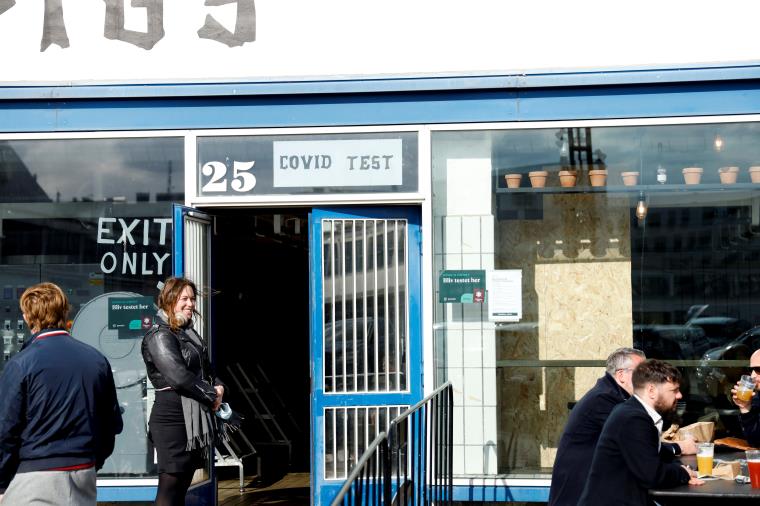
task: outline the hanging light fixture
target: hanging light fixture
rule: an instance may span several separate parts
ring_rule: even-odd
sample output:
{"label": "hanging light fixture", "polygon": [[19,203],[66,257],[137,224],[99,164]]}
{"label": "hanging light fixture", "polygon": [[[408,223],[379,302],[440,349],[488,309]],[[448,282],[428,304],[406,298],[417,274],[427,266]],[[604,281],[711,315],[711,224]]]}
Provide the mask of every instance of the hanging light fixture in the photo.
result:
{"label": "hanging light fixture", "polygon": [[647,215],[648,209],[644,193],[643,191],[639,193],[638,203],[637,203],[635,213],[639,221],[644,221]]}

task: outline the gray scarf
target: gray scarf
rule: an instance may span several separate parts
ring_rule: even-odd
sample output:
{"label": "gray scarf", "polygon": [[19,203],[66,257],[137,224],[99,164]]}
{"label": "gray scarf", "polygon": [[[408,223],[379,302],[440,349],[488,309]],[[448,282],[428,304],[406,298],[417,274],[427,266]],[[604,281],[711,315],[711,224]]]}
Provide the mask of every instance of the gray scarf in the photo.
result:
{"label": "gray scarf", "polygon": [[[211,417],[210,409],[191,398],[184,395],[180,395],[182,406],[187,440],[186,449],[188,451],[201,448],[211,447],[213,443],[213,421]],[[197,345],[199,350],[203,350],[203,344],[201,338],[193,329],[192,321],[189,321],[183,329],[184,333]],[[169,321],[166,314],[162,309],[159,314],[165,321]]]}
{"label": "gray scarf", "polygon": [[[201,404],[196,400],[183,395],[181,398],[186,432],[187,442],[186,450],[192,450],[198,448],[210,447],[213,443],[213,423],[210,410],[207,406]],[[192,327],[192,321],[184,330],[187,336],[201,349],[203,349],[203,343],[198,335]]]}

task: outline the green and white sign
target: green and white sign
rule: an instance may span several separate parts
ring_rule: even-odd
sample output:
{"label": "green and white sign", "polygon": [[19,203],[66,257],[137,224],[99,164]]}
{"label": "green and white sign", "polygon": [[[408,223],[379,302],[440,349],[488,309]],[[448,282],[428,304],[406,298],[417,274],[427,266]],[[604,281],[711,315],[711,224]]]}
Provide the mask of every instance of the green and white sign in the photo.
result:
{"label": "green and white sign", "polygon": [[485,300],[486,288],[486,279],[484,270],[445,270],[440,273],[439,278],[439,303],[483,303]]}
{"label": "green and white sign", "polygon": [[133,337],[129,334],[137,331],[141,333],[151,328],[153,321],[153,315],[155,311],[152,297],[132,297],[128,298],[114,297],[108,298],[108,328],[111,330],[118,330],[121,339],[122,335]]}

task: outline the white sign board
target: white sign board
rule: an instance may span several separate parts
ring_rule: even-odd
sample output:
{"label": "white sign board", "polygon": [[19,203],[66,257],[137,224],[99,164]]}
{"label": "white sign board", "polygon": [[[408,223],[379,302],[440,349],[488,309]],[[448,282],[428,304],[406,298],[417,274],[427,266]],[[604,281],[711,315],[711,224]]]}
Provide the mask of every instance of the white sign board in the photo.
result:
{"label": "white sign board", "polygon": [[402,185],[402,139],[363,139],[359,140],[298,141],[281,141],[273,143],[273,187],[309,187],[377,186]]}
{"label": "white sign board", "polygon": [[625,3],[600,0],[512,2],[485,0],[0,0],[0,49],[4,58],[0,84],[23,83],[69,85],[73,84],[153,82],[247,82],[302,79],[345,79],[354,76],[402,76],[446,73],[477,75],[496,73],[524,74],[542,70],[605,69],[638,66],[675,68],[687,64],[723,62],[752,62],[760,60],[760,47],[756,39],[760,2],[724,1],[668,2],[649,0]]}
{"label": "white sign board", "polygon": [[488,304],[488,313],[489,321],[500,322],[519,322],[522,318],[522,274],[521,270],[490,270],[486,272],[486,280]]}

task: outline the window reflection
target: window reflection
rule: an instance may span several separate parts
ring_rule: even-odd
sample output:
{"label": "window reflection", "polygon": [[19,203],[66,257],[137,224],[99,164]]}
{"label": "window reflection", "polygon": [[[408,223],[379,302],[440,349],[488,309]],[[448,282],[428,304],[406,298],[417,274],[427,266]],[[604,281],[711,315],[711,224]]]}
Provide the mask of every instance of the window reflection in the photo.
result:
{"label": "window reflection", "polygon": [[156,283],[171,273],[171,204],[184,199],[183,142],[181,138],[115,138],[96,139],[0,140],[0,283],[6,324],[3,328],[3,357],[0,368],[18,351],[29,333],[21,317],[18,300],[25,287],[43,281],[55,282],[65,290],[72,305],[70,316],[73,336],[99,349],[108,359],[113,369],[119,403],[123,409],[124,431],[117,437],[115,451],[100,473],[100,477],[131,477],[156,476],[152,450],[147,439],[147,418],[152,400],[140,352],[141,332],[124,332],[108,329],[108,297],[157,296]]}
{"label": "window reflection", "polygon": [[[455,460],[464,459],[456,474],[478,474],[547,472],[553,464],[554,452],[572,404],[592,386],[608,353],[621,345],[641,347],[649,357],[667,359],[683,370],[684,378],[676,423],[688,424],[703,418],[716,421],[716,436],[741,436],[736,408],[729,400],[730,388],[747,368],[749,355],[760,346],[760,280],[755,267],[760,256],[760,186],[751,181],[750,168],[760,165],[760,123],[605,127],[575,127],[433,133],[433,206],[435,290],[441,270],[518,269],[522,271],[522,320],[518,322],[489,322],[487,304],[435,304],[435,326],[437,381],[452,380],[462,413],[455,420]],[[532,187],[529,172],[548,171],[545,188]],[[607,170],[607,181],[601,186],[591,186],[590,170]],[[699,183],[687,184],[683,168],[701,168]],[[576,171],[577,181],[569,186],[561,185],[559,170]],[[721,178],[721,168],[738,167],[735,183]],[[521,174],[519,187],[507,187],[505,175]],[[632,187],[623,182],[623,173],[637,173]],[[646,212],[635,213],[641,201]],[[481,203],[488,194],[491,206]],[[490,449],[495,439],[495,456]]]}

